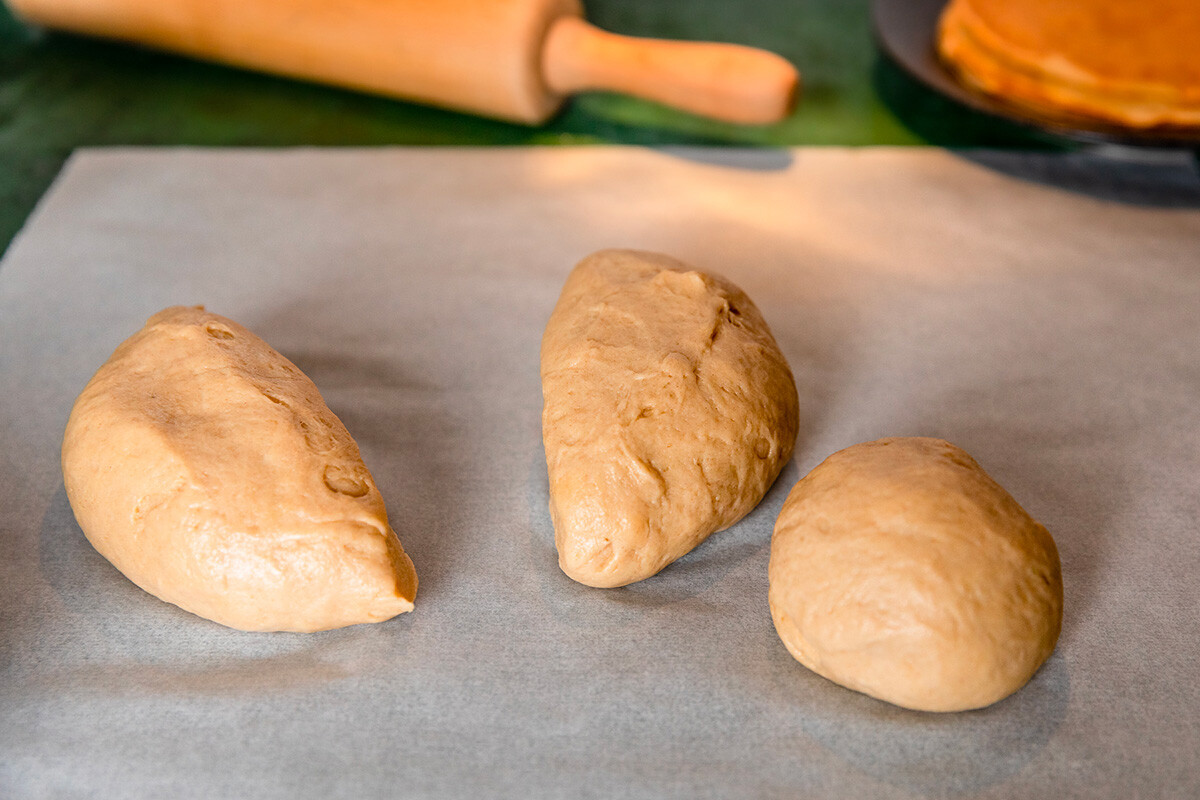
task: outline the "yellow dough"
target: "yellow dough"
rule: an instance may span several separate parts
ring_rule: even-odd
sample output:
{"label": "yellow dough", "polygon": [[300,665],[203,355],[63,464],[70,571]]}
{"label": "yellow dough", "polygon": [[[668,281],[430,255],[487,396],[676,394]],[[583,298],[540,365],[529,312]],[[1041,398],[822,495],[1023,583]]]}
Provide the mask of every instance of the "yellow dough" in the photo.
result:
{"label": "yellow dough", "polygon": [[63,438],[62,461],[67,494],[79,524],[95,548],[137,585],[159,598],[232,628],[259,631],[313,631],[384,620],[412,609],[418,581],[412,564],[388,524],[383,501],[348,431],[324,403],[315,385],[293,364],[242,326],[201,308],[173,307],[156,314],[101,367],[75,403]]}
{"label": "yellow dough", "polygon": [[811,670],[842,685],[903,707],[931,711],[954,711],[985,707],[1023,687],[1054,649],[1062,622],[1062,582],[1058,554],[1051,536],[962,450],[937,438],[893,438],[852,446],[829,457],[793,488],[779,516],[772,543],[769,573],[769,602],[776,629],[791,654]]}
{"label": "yellow dough", "polygon": [[798,429],[798,399],[792,375],[760,312],[743,292],[724,278],[699,272],[665,255],[627,250],[604,250],[584,259],[571,273],[545,330],[540,356],[544,399],[543,430],[550,485],[550,507],[561,569],[574,580],[594,587],[619,587],[651,576],[716,532],[735,523],[757,505],[792,453]]}

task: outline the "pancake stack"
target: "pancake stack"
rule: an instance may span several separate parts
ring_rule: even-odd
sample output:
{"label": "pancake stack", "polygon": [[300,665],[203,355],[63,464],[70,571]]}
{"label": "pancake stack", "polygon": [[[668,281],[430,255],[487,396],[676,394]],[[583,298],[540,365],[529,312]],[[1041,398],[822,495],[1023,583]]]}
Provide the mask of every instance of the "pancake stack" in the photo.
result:
{"label": "pancake stack", "polygon": [[939,56],[964,84],[1027,109],[1051,115],[1080,115],[1132,128],[1200,127],[1200,0],[950,0],[940,20],[937,39]]}

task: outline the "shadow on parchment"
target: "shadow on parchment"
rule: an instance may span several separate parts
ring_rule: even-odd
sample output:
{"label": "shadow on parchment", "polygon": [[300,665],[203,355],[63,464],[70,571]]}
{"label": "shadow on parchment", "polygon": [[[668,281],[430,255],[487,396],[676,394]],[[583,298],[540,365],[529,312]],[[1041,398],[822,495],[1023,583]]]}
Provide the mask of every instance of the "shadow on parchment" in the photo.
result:
{"label": "shadow on parchment", "polygon": [[776,636],[762,637],[765,653],[748,660],[762,689],[771,693],[783,713],[795,721],[792,734],[814,740],[854,768],[879,781],[927,798],[954,798],[972,795],[1006,780],[1024,769],[1044,748],[1064,720],[1070,697],[1070,682],[1063,656],[1056,651],[1023,689],[987,708],[974,711],[940,714],[903,709],[837,685],[808,670],[793,659]]}
{"label": "shadow on parchment", "polygon": [[795,159],[791,150],[785,148],[753,147],[691,147],[679,145],[656,147],[656,151],[680,160],[702,165],[723,167],[735,170],[755,172],[773,172],[786,170],[791,167]]}
{"label": "shadow on parchment", "polygon": [[1128,148],[1098,151],[1049,155],[987,150],[951,150],[959,158],[1013,178],[1105,201],[1131,206],[1182,209],[1200,209],[1200,163],[1186,152],[1160,151],[1143,152]]}
{"label": "shadow on parchment", "polygon": [[691,600],[703,599],[716,586],[718,606],[724,603],[720,598],[722,579],[748,560],[759,558],[769,547],[775,519],[798,475],[795,459],[789,460],[764,498],[752,512],[726,530],[714,533],[694,549],[652,577],[624,587],[600,589],[583,585],[568,577],[558,566],[553,527],[548,509],[549,491],[545,459],[533,460],[526,485],[529,511],[529,561],[537,566],[542,602],[556,619],[569,624],[574,620],[591,627],[636,629],[648,624],[646,612]]}
{"label": "shadow on parchment", "polygon": [[216,695],[301,690],[358,674],[370,674],[404,656],[395,642],[395,626],[409,627],[408,614],[378,625],[362,625],[316,633],[250,633],[231,629],[194,615],[150,595],[127,579],[92,547],[77,524],[61,483],[45,514],[39,537],[39,570],[53,594],[26,623],[25,647],[45,666],[37,670],[32,683],[59,691],[98,692],[113,695],[199,694]]}

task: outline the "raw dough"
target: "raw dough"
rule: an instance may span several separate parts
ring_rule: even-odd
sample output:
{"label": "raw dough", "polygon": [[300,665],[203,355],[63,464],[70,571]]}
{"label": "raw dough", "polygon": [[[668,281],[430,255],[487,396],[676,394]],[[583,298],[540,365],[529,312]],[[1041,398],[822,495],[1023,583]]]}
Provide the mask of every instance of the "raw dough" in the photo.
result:
{"label": "raw dough", "polygon": [[988,706],[1023,687],[1053,650],[1062,624],[1062,581],[1057,549],[1047,530],[1036,522],[960,448],[936,438],[894,438],[856,445],[831,456],[795,485],[780,514],[773,537],[769,573],[769,601],[776,628],[788,650],[805,666],[840,684],[903,707],[932,711],[954,711]]}
{"label": "raw dough", "polygon": [[540,358],[544,398],[543,429],[550,484],[550,505],[561,568],[576,581],[596,587],[621,586],[652,576],[715,532],[735,523],[757,505],[792,453],[798,429],[798,399],[791,372],[758,309],[742,291],[723,278],[699,272],[665,255],[627,250],[604,250],[585,259],[571,273],[545,330]]}
{"label": "raw dough", "polygon": [[97,550],[142,589],[196,614],[237,629],[311,631],[384,620],[412,609],[417,583],[414,567],[387,522],[383,501],[348,431],[324,403],[314,384],[293,364],[239,324],[199,308],[173,307],[156,314],[101,367],[77,400],[66,428],[61,457],[67,494],[81,528]]}

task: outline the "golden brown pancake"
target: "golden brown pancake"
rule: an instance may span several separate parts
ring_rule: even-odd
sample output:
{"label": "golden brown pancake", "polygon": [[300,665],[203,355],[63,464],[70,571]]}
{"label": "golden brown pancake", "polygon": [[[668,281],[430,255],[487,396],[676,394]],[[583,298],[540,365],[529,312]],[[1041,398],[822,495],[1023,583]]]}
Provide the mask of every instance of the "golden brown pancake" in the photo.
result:
{"label": "golden brown pancake", "polygon": [[950,0],[940,20],[937,39],[938,54],[965,84],[1016,104],[1049,114],[1075,113],[1135,128],[1163,126],[1200,126],[1200,2],[1194,0]]}

